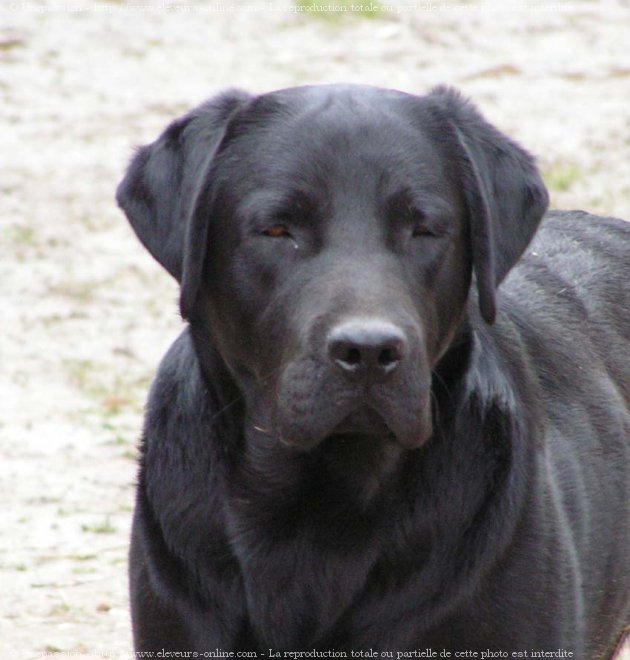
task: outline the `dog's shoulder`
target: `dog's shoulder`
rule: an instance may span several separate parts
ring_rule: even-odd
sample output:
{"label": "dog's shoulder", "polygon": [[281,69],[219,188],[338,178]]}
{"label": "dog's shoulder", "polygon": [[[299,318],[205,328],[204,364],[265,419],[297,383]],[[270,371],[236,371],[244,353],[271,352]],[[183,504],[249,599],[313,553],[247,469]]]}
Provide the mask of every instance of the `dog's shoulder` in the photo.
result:
{"label": "dog's shoulder", "polygon": [[[201,366],[189,328],[186,328],[171,346],[161,362],[152,386],[146,407],[141,452],[143,459],[141,468],[148,472],[154,471],[160,474],[166,469],[180,470],[185,474],[198,469],[202,462],[208,469],[217,470],[223,454],[231,444],[228,440],[233,432],[221,412],[231,406],[224,404],[219,392],[220,383],[211,383]],[[220,436],[222,443],[216,441]]]}
{"label": "dog's shoulder", "polygon": [[147,426],[154,431],[167,424],[187,425],[207,404],[207,389],[204,382],[189,330],[187,327],[173,343],[162,360],[159,367],[151,389],[147,406]]}
{"label": "dog's shoulder", "polygon": [[[531,288],[553,289],[559,285],[562,293],[570,290],[587,304],[614,292],[627,292],[626,284],[630,275],[630,261],[627,257],[630,246],[630,222],[610,217],[598,217],[582,211],[552,211],[547,214],[536,235],[506,283],[508,289],[525,277]],[[622,302],[617,299],[608,301],[614,306]]]}
{"label": "dog's shoulder", "polygon": [[235,434],[233,418],[239,414],[223,414],[227,411],[234,413],[238,400],[225,400],[230,396],[223,391],[222,373],[209,373],[201,364],[190,327],[187,327],[173,343],[163,358],[153,382],[146,407],[144,427],[141,448],[141,471],[161,475],[170,470],[177,471],[185,476],[194,472],[209,473],[218,471],[232,445]]}
{"label": "dog's shoulder", "polygon": [[624,434],[622,430],[609,433],[624,423],[619,411],[624,409],[630,392],[627,385],[630,374],[626,344],[630,336],[630,261],[627,257],[630,240],[630,223],[612,218],[601,218],[579,211],[549,212],[538,233],[500,289],[500,310],[497,327],[487,330],[495,339],[508,338],[509,347],[503,347],[502,355],[509,354],[513,362],[516,355],[525,364],[537,395],[532,397],[543,404],[546,418],[554,421],[555,427],[565,429],[565,437],[583,437],[582,446],[587,447],[588,436],[580,426],[576,410],[581,412],[582,428],[598,419],[602,424],[601,438]]}
{"label": "dog's shoulder", "polygon": [[506,309],[526,315],[530,324],[539,324],[538,331],[561,329],[567,339],[572,333],[579,339],[590,329],[597,333],[603,328],[614,333],[619,340],[630,337],[630,289],[626,286],[630,276],[630,261],[628,257],[630,246],[630,223],[613,218],[602,218],[579,211],[555,211],[547,215],[534,239],[517,265],[509,275],[501,289]]}

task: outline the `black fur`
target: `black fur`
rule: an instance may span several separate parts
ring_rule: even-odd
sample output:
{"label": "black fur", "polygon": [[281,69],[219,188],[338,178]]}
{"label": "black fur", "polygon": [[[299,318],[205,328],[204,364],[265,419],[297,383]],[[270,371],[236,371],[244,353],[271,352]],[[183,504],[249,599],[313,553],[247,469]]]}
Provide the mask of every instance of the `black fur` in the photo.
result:
{"label": "black fur", "polygon": [[[349,650],[570,651],[579,659],[610,657],[624,625],[630,623],[630,503],[629,224],[576,212],[549,212],[531,244],[547,205],[547,194],[531,156],[491,126],[456,92],[440,87],[424,97],[366,87],[326,86],[283,90],[258,97],[230,91],[173,123],[155,143],[139,151],[118,191],[118,199],[143,244],[182,285],[181,310],[190,323],[164,359],[150,394],[143,437],[130,558],[131,599],[135,646],[137,651]],[[332,354],[332,341],[350,336],[348,353]]]}

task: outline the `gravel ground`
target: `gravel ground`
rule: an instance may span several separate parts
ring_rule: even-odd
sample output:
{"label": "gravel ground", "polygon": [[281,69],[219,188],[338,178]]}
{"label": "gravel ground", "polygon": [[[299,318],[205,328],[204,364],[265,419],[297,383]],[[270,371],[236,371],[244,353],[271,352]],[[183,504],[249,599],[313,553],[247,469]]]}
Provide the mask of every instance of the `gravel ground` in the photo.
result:
{"label": "gravel ground", "polygon": [[0,343],[0,490],[3,502],[0,568],[0,659],[12,660],[56,653],[87,657],[129,658],[131,650],[126,585],[126,554],[133,495],[135,449],[146,390],[161,356],[180,329],[174,284],[139,245],[113,201],[113,192],[135,145],[152,140],[167,121],[225,86],[240,86],[255,92],[304,83],[344,81],[368,83],[421,92],[443,81],[458,87],[477,102],[488,118],[539,156],[555,207],[573,207],[630,218],[630,62],[628,48],[629,2],[485,3],[396,3],[391,11],[299,12],[287,2],[219,2],[171,4],[144,0],[141,7],[115,1],[1,2],[0,11],[0,206],[0,302],[6,316]]}

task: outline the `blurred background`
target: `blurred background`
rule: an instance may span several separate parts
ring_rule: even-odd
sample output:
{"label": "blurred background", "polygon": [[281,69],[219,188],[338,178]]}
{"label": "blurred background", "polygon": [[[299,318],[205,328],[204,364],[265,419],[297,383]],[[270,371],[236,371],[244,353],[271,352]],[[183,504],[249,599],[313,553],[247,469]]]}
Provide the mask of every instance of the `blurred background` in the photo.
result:
{"label": "blurred background", "polygon": [[538,156],[555,207],[573,208],[630,218],[630,59],[628,47],[630,4],[622,1],[530,2],[352,2],[268,1],[182,2],[70,0],[60,2],[0,0],[0,301],[3,319],[0,343],[0,453],[1,459],[0,658],[10,660],[60,652],[86,657],[130,658],[131,647],[126,586],[126,552],[133,500],[136,446],[147,389],[162,354],[181,329],[175,283],[140,246],[114,201],[114,191],[135,146],[154,140],[166,123],[224,87],[237,86],[256,92],[302,84],[343,81],[372,84],[421,93],[441,82],[456,86],[475,101],[487,118]]}

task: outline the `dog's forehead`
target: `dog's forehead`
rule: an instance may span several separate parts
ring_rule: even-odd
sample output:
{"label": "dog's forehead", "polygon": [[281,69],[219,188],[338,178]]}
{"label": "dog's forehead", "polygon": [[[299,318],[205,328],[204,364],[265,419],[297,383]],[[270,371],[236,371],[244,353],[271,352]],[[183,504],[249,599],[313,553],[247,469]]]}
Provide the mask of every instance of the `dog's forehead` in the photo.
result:
{"label": "dog's forehead", "polygon": [[421,139],[423,130],[410,121],[412,108],[420,118],[424,99],[396,91],[357,85],[327,85],[298,87],[272,92],[255,98],[236,121],[241,127],[254,133],[258,130],[260,140],[264,135],[279,141],[295,138],[306,140],[308,144],[327,139],[355,139],[358,144],[369,141],[380,135],[395,142],[398,135],[414,130]]}
{"label": "dog's forehead", "polygon": [[369,87],[348,85],[330,85],[293,88],[274,92],[257,97],[235,117],[229,130],[223,155],[232,176],[246,172],[251,184],[264,180],[308,180],[320,182],[334,178],[337,184],[346,179],[361,179],[364,185],[390,175],[437,178],[446,176],[445,161],[429,117],[423,124],[423,99],[400,92]]}

